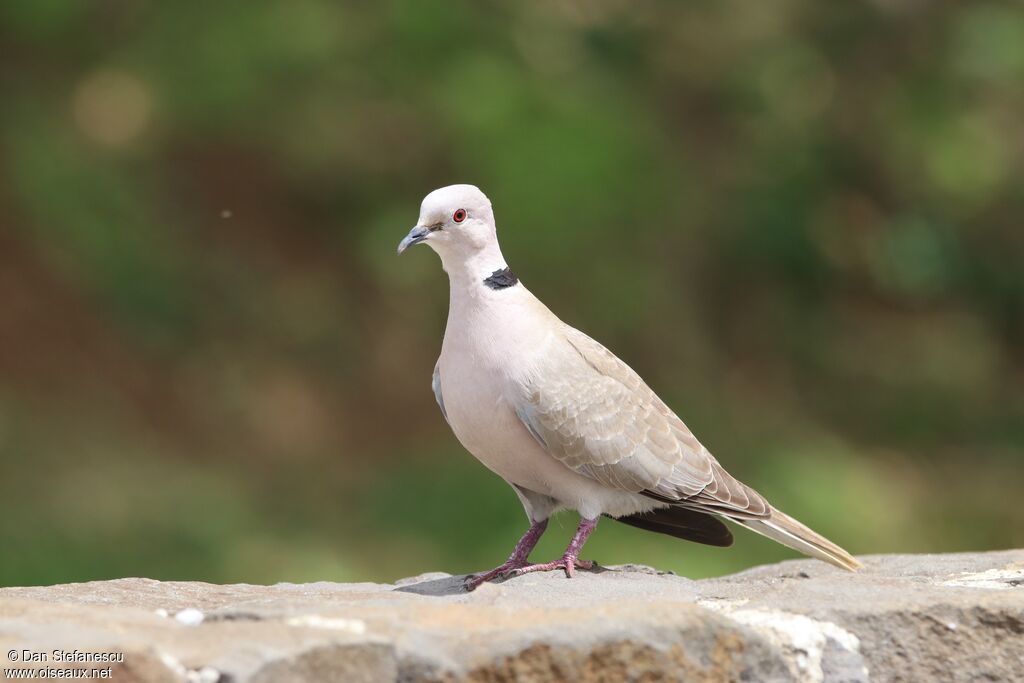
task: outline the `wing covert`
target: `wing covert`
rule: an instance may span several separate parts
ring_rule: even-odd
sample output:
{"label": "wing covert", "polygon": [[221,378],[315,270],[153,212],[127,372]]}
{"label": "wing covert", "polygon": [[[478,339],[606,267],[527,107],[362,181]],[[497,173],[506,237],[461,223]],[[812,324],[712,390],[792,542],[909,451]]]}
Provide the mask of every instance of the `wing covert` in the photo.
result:
{"label": "wing covert", "polygon": [[569,468],[613,488],[643,494],[671,503],[745,517],[762,517],[770,513],[768,505],[761,496],[729,475],[675,414],[656,395],[633,370],[596,341],[567,325],[564,329],[564,344],[552,349],[523,387],[525,393],[515,409],[520,419],[545,451]]}

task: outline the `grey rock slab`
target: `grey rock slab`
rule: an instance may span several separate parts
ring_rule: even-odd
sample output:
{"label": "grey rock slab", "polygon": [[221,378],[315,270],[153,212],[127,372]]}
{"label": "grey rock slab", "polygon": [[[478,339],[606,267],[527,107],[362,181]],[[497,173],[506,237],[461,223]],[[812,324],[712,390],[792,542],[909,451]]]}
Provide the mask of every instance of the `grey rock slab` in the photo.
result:
{"label": "grey rock slab", "polygon": [[461,577],[434,572],[388,584],[334,584],[222,585],[130,579],[54,586],[0,589],[0,657],[9,650],[52,653],[54,649],[123,653],[124,662],[113,665],[114,681],[295,682],[304,681],[553,681],[690,680],[717,681],[1024,681],[1024,550],[989,553],[865,557],[865,570],[853,575],[810,560],[789,561],[720,578],[696,581],[638,566],[602,568],[567,579],[559,573],[532,574],[464,592]]}

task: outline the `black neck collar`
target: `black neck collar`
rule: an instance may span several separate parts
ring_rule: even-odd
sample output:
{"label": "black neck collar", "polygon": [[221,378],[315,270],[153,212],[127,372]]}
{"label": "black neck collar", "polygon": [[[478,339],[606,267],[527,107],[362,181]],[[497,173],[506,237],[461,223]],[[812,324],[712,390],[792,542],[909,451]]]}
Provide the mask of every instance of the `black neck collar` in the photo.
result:
{"label": "black neck collar", "polygon": [[518,279],[514,273],[507,267],[494,271],[491,275],[483,280],[484,284],[488,287],[494,290],[499,290],[512,287],[518,283]]}

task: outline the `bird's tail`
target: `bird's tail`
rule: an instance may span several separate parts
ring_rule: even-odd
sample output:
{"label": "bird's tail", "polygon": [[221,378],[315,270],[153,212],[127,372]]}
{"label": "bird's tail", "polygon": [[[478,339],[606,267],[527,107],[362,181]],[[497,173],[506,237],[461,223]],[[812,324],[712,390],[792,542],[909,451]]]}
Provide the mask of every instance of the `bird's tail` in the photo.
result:
{"label": "bird's tail", "polygon": [[771,517],[763,519],[748,519],[732,518],[733,521],[797,551],[847,570],[854,571],[863,566],[859,561],[843,549],[812,530],[795,519],[772,507]]}

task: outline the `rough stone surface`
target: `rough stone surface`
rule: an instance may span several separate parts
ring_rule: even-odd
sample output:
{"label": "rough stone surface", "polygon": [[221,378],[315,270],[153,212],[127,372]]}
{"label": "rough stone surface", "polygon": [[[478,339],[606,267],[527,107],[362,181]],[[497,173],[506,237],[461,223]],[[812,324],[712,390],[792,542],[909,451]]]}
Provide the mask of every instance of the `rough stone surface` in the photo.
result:
{"label": "rough stone surface", "polygon": [[[695,581],[637,566],[599,569],[568,580],[558,573],[533,574],[463,593],[460,577],[429,573],[394,584],[217,585],[132,579],[56,586],[0,589],[0,659],[10,650],[49,653],[50,662],[29,664],[38,667],[102,667],[106,664],[55,663],[53,650],[123,653],[123,662],[111,666],[113,681],[180,682],[445,681],[1024,681],[1024,550],[979,554],[863,557],[867,569],[852,575],[813,561],[791,561],[717,579]],[[27,666],[4,661],[2,667]]]}

